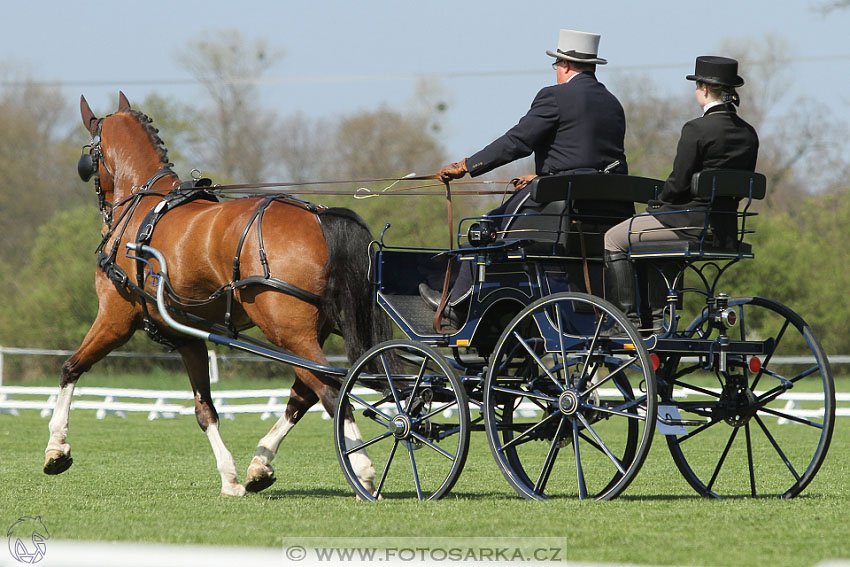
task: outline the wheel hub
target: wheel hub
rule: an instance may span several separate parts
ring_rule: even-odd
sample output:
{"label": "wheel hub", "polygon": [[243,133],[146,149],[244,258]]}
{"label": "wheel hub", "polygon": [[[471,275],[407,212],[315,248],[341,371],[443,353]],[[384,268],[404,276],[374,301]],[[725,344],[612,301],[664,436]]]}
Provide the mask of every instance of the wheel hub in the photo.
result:
{"label": "wheel hub", "polygon": [[405,415],[400,414],[394,417],[389,424],[389,429],[394,436],[399,439],[405,439],[410,435],[411,427],[409,418]]}
{"label": "wheel hub", "polygon": [[558,397],[558,409],[565,415],[572,415],[577,411],[580,406],[580,400],[577,392],[573,390],[566,390]]}

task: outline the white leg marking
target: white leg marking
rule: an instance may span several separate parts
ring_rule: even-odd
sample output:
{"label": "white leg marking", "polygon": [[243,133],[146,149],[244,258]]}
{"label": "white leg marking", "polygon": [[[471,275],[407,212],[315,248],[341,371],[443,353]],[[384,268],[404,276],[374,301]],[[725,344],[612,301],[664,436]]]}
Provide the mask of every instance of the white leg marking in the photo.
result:
{"label": "white leg marking", "polygon": [[[360,480],[363,486],[370,492],[374,494],[374,480],[376,472],[372,463],[367,454],[365,449],[361,449],[349,455],[351,463],[355,473]],[[344,424],[344,430],[345,444],[347,449],[353,448],[363,443],[362,436],[355,422],[351,419],[345,419]]]}
{"label": "white leg marking", "polygon": [[252,460],[252,465],[256,463],[261,466],[266,466],[274,459],[281,443],[285,437],[294,425],[284,414],[279,419],[267,434],[260,440],[254,457]]}
{"label": "white leg marking", "polygon": [[[60,388],[53,414],[49,422],[49,426],[50,438],[45,452],[49,457],[56,458],[62,454],[66,455],[70,453],[70,446],[66,442],[69,430],[69,415],[72,398],[75,386],[75,382],[69,382]],[[50,454],[55,451],[58,454]]]}
{"label": "white leg marking", "polygon": [[243,496],[245,493],[245,489],[238,481],[235,462],[231,454],[224,444],[219,432],[217,423],[212,423],[207,426],[206,432],[211,446],[217,462],[217,467],[221,477],[222,485],[221,494],[225,496]]}

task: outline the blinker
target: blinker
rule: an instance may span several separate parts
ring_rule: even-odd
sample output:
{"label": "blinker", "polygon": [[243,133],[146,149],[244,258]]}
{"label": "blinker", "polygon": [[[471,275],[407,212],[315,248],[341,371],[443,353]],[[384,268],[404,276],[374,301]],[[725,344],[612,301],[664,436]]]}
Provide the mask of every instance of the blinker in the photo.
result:
{"label": "blinker", "polygon": [[87,153],[83,153],[78,162],[77,168],[79,176],[84,182],[88,182],[94,174],[96,170],[95,162],[92,155]]}

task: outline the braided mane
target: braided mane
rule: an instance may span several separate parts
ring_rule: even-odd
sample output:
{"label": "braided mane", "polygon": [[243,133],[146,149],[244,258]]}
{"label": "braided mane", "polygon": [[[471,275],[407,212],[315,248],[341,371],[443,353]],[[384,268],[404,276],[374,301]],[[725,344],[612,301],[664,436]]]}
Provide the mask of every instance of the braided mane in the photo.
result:
{"label": "braided mane", "polygon": [[158,134],[159,130],[152,125],[153,120],[145,114],[132,108],[129,112],[143,127],[162,162],[170,166],[174,166],[169,160],[167,154],[167,149],[164,143]]}

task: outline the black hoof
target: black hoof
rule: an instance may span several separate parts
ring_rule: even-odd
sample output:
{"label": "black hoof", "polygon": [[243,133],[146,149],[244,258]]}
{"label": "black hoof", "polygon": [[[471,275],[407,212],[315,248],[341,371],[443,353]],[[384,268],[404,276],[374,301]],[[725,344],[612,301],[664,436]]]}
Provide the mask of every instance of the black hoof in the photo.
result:
{"label": "black hoof", "polygon": [[73,463],[72,456],[63,454],[62,456],[48,460],[45,464],[43,470],[44,473],[50,475],[58,475],[70,468]]}
{"label": "black hoof", "polygon": [[245,487],[246,491],[254,493],[259,492],[273,485],[276,481],[276,477],[272,476],[265,476],[260,478],[246,482]]}

